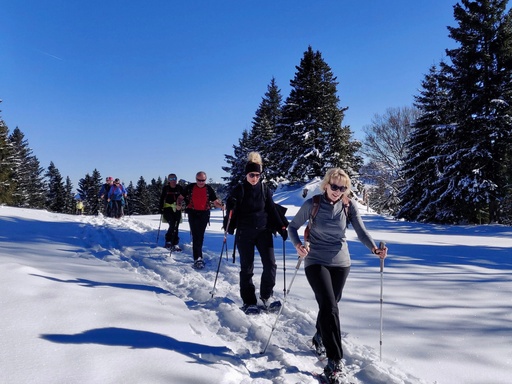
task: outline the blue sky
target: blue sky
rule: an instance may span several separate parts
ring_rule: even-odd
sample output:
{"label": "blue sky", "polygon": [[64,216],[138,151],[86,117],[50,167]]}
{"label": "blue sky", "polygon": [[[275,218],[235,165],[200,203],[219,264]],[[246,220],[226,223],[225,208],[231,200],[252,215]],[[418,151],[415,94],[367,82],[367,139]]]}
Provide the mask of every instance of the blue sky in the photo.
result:
{"label": "blue sky", "polygon": [[53,161],[64,177],[69,176],[76,188],[79,179],[97,168],[103,177],[110,175],[135,184],[141,175],[146,181],[175,172],[181,178],[192,180],[198,170],[203,170],[216,181],[222,181],[225,154],[233,154],[232,146],[237,143],[244,129],[250,129],[252,119],[273,76],[281,89],[284,101],[290,90],[289,82],[309,45],[320,52],[338,80],[339,106],[348,107],[343,124],[351,127],[355,138],[363,139],[362,127],[370,124],[375,114],[383,114],[386,109],[411,105],[428,68],[445,57],[445,49],[454,46],[446,27],[455,25],[452,0],[400,0],[382,1],[330,0],[197,1],[151,0],[145,1],[117,0],[101,1],[45,0],[10,1],[0,0],[0,83],[1,115],[11,131],[16,127],[20,128],[44,168]]}

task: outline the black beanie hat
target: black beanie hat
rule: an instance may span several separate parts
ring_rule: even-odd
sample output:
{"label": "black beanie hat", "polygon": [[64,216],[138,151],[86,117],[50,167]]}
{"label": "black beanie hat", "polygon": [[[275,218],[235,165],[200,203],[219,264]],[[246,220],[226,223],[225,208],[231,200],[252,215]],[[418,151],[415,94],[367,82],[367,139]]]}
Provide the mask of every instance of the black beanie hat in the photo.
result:
{"label": "black beanie hat", "polygon": [[246,165],[245,168],[245,174],[247,175],[248,173],[255,172],[262,173],[262,165],[260,164],[249,161]]}

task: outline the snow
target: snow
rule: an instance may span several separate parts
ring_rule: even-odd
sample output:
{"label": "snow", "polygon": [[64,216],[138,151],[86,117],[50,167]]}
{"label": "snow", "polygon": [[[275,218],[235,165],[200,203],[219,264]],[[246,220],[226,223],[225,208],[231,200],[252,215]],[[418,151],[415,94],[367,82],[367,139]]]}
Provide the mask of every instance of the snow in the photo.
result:
{"label": "snow", "polygon": [[[192,269],[191,243],[186,220],[180,225],[183,253],[171,255],[156,244],[160,216],[156,215],[124,217],[120,220],[99,217],[65,215],[3,206],[0,210],[0,246],[1,322],[0,383],[318,383],[313,374],[321,372],[324,364],[316,359],[305,344],[313,334],[317,306],[301,266],[296,272],[296,255],[290,241],[286,242],[286,284],[290,291],[265,354],[260,353],[268,339],[277,314],[264,314],[248,317],[239,310],[238,265],[231,262],[233,237],[228,235],[228,260],[222,259],[214,297],[211,292],[223,243],[222,211],[213,210],[204,245],[206,268],[200,271]],[[380,362],[380,277],[378,259],[359,243],[353,231],[348,232],[353,265],[340,305],[346,368],[358,383],[509,383],[512,370],[512,262],[511,258],[512,228],[498,225],[466,226],[445,226],[400,222],[375,214],[360,206],[365,223],[376,241],[386,241],[389,248],[383,275],[384,286],[382,357]],[[276,191],[275,200],[288,208],[287,215],[292,218],[303,201],[303,188],[311,196],[317,187],[315,183],[295,189],[289,187]],[[275,294],[283,300],[284,281],[282,240],[279,236],[275,241],[278,270]],[[255,280],[259,284],[261,265],[258,259]],[[162,223],[160,244],[167,225]],[[298,275],[289,288],[295,271]]]}

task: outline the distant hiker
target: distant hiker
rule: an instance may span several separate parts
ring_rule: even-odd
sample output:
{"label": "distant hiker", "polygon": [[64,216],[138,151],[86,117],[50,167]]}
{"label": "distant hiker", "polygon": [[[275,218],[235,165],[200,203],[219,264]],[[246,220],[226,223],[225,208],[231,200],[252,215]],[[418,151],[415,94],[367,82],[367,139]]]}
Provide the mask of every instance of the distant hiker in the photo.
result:
{"label": "distant hiker", "polygon": [[82,200],[80,199],[79,199],[76,204],[76,214],[79,215],[83,215],[84,211],[84,204]]}
{"label": "distant hiker", "polygon": [[[350,222],[362,244],[381,258],[385,258],[387,254],[387,248],[380,250],[367,231],[360,216],[355,199],[349,199],[351,182],[348,175],[339,168],[332,168],[325,175],[320,185],[320,189],[323,193],[315,205],[315,196],[305,201],[288,227],[290,239],[297,251],[299,257],[305,258],[305,273],[308,281],[314,292],[319,308],[316,325],[316,333],[313,338],[313,342],[318,354],[325,353],[329,361],[324,369],[325,374],[333,383],[338,378],[343,376],[341,359],[343,355],[338,304],[342,296],[343,289],[350,270],[351,263],[346,236],[346,230]],[[302,243],[299,238],[298,231],[308,219],[311,223],[308,242]]]}
{"label": "distant hiker", "polygon": [[178,229],[182,215],[181,211],[184,192],[183,187],[177,183],[177,177],[175,173],[168,174],[167,183],[162,190],[159,207],[164,219],[170,225],[165,236],[165,247],[171,249],[171,251],[180,252]]}
{"label": "distant hiker", "polygon": [[203,269],[204,265],[202,250],[204,239],[205,230],[209,222],[211,205],[212,203],[214,207],[225,209],[222,203],[217,197],[212,187],[206,183],[207,176],[205,172],[201,171],[196,174],[196,182],[186,185],[183,197],[185,201],[189,224],[192,237],[194,267]]}
{"label": "distant hiker", "polygon": [[126,190],[117,177],[113,183],[108,194],[108,202],[112,203],[111,210],[111,217],[120,218],[124,215],[124,207],[126,203],[127,192]]}
{"label": "distant hiker", "polygon": [[284,216],[279,215],[272,197],[272,192],[262,181],[263,166],[260,154],[252,151],[248,156],[248,160],[245,166],[245,177],[242,183],[236,186],[227,200],[227,217],[232,210],[233,212],[228,230],[232,235],[236,227],[236,238],[235,242],[240,256],[240,294],[243,301],[242,310],[248,314],[258,313],[259,309],[253,281],[254,269],[255,248],[258,250],[263,267],[260,283],[259,296],[265,309],[280,308],[281,302],[272,297],[276,279],[276,265],[274,252],[273,233],[278,231],[285,241],[288,236],[286,229],[288,222]]}
{"label": "distant hiker", "polygon": [[109,204],[108,199],[108,194],[113,183],[114,179],[110,176],[106,177],[106,181],[102,186],[98,194],[98,198],[102,201],[103,214],[108,217],[111,217],[111,204]]}

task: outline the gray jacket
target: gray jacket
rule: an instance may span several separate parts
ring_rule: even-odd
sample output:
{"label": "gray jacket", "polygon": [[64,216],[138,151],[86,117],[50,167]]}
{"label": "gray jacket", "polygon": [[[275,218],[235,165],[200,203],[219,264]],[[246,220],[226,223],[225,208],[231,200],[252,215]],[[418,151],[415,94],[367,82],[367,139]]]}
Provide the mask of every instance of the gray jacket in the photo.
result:
{"label": "gray jacket", "polygon": [[[323,195],[320,201],[319,209],[310,232],[310,249],[308,255],[305,259],[305,267],[315,264],[334,266],[347,267],[351,265],[350,256],[346,239],[347,217],[341,200],[333,204]],[[347,208],[350,221],[359,239],[368,249],[372,250],[376,245],[366,229],[364,224],[359,214],[356,201],[353,199]],[[299,237],[298,230],[309,220],[313,204],[313,198],[306,200],[291,222],[288,227],[289,238],[294,246],[301,243]]]}

